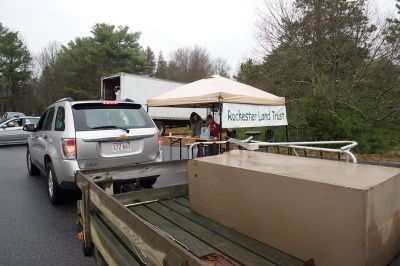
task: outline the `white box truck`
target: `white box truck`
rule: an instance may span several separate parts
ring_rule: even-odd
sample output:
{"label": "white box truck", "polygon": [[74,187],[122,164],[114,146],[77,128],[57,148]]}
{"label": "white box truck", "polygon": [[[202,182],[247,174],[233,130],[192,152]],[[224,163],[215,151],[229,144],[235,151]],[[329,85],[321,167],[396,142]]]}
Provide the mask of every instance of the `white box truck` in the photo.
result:
{"label": "white box truck", "polygon": [[[101,78],[101,98],[104,100],[115,100],[114,90],[115,86],[120,86],[121,92],[121,99],[125,99],[127,98],[141,104],[146,111],[147,109],[147,99],[155,97],[163,93],[183,85],[182,83],[147,77],[122,72],[106,76]],[[161,107],[151,107],[148,111],[150,115],[162,132],[165,133],[165,127],[179,127],[188,125],[191,112],[196,112],[205,120],[208,110],[205,108],[183,108]]]}

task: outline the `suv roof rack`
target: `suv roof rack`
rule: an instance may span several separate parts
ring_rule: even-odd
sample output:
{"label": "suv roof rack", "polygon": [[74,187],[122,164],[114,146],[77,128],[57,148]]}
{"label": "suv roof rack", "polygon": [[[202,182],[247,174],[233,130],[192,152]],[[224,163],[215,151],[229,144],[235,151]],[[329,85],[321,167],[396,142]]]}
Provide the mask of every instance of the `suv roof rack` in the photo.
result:
{"label": "suv roof rack", "polygon": [[131,99],[127,98],[123,101],[127,102],[131,102],[135,103],[135,101]]}
{"label": "suv roof rack", "polygon": [[58,102],[56,103],[66,101],[71,102],[75,101],[72,99],[74,98],[68,97],[60,99],[59,100],[55,102]]}

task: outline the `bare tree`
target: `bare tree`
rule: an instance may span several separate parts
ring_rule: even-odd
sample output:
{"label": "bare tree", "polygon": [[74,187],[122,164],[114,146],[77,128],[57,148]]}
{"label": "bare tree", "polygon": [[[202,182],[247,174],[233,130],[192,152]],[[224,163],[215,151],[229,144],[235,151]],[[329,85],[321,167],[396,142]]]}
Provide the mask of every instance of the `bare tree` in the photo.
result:
{"label": "bare tree", "polygon": [[213,67],[213,71],[212,69],[213,74],[217,74],[221,76],[229,78],[231,69],[226,59],[220,58],[221,57],[214,59],[212,63]]}
{"label": "bare tree", "polygon": [[213,72],[213,67],[212,60],[205,48],[195,46],[192,48],[180,48],[173,52],[171,56],[171,59],[168,64],[168,69],[167,78],[173,80],[183,82],[191,82],[196,80],[201,79],[212,74]]}
{"label": "bare tree", "polygon": [[61,46],[58,42],[54,41],[49,43],[46,47],[44,47],[36,58],[37,64],[39,68],[39,75],[47,68],[49,68],[54,69],[60,52],[61,52]]}
{"label": "bare tree", "polygon": [[37,113],[39,113],[47,106],[51,103],[60,98],[64,97],[64,76],[63,67],[59,61],[59,57],[61,53],[61,45],[56,42],[52,42],[45,46],[36,58],[37,70],[37,77],[38,83],[36,87],[36,90],[32,92],[38,107]]}
{"label": "bare tree", "polygon": [[218,74],[225,77],[229,77],[231,69],[229,65],[226,60],[220,57],[213,60],[206,49],[198,46],[195,46],[190,48],[186,47],[175,50],[171,55],[171,59],[168,63],[166,78],[169,79],[181,82],[190,82],[198,80],[214,74]]}
{"label": "bare tree", "polygon": [[400,69],[396,61],[399,49],[398,35],[393,34],[396,24],[392,18],[392,24],[376,15],[365,0],[346,1],[338,0],[325,1],[303,0],[283,0],[269,1],[265,0],[262,8],[258,12],[259,18],[255,26],[258,49],[263,59],[262,64],[253,64],[251,60],[243,63],[238,76],[243,80],[250,80],[259,86],[268,88],[287,98],[290,105],[291,123],[311,133],[307,136],[315,139],[345,136],[345,132],[359,132],[376,129],[377,123],[400,120]]}
{"label": "bare tree", "polygon": [[286,0],[270,1],[264,0],[263,8],[259,8],[257,11],[258,19],[255,25],[255,34],[256,40],[259,46],[258,51],[264,56],[268,55],[280,45],[283,41],[282,37],[285,33],[285,23],[287,23],[296,20],[297,15],[294,10],[292,1]]}

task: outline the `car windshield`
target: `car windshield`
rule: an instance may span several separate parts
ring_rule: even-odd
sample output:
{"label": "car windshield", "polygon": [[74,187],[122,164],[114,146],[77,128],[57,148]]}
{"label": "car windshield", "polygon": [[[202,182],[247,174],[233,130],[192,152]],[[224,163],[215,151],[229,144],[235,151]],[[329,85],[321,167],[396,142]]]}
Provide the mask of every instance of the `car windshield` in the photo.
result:
{"label": "car windshield", "polygon": [[0,124],[0,126],[6,126],[11,122],[17,119],[8,119],[6,120]]}
{"label": "car windshield", "polygon": [[25,125],[30,124],[34,124],[36,125],[38,123],[39,119],[40,118],[26,118],[25,123]]}
{"label": "car windshield", "polygon": [[105,130],[109,130],[119,128],[123,129],[144,128],[152,127],[154,126],[148,114],[138,104],[126,103],[83,103],[73,105],[73,113],[76,131]]}
{"label": "car windshield", "polygon": [[13,119],[8,119],[0,123],[0,126],[6,126],[10,124],[10,125],[15,126],[11,124],[9,123],[17,120],[19,124],[20,123],[22,122],[22,125],[19,126],[23,126],[29,124],[37,124],[39,120],[39,118],[35,117],[28,117],[26,118],[19,119],[11,118]]}
{"label": "car windshield", "polygon": [[10,118],[17,117],[17,116],[20,117],[25,115],[25,114],[18,112],[10,112],[6,113],[2,116]]}

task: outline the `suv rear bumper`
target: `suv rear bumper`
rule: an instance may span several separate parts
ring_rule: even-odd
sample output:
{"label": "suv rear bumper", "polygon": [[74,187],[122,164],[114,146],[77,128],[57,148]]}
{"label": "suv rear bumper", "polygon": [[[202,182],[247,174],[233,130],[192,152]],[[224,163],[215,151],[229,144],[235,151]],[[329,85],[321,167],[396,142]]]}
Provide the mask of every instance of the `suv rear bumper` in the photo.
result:
{"label": "suv rear bumper", "polygon": [[80,169],[76,160],[66,160],[61,159],[57,160],[53,160],[53,165],[55,173],[56,173],[58,182],[60,187],[64,189],[76,189],[77,187],[76,183],[75,182],[75,172],[79,170],[81,170]]}
{"label": "suv rear bumper", "polygon": [[[63,189],[74,190],[78,188],[75,181],[75,172],[81,170],[78,164],[77,160],[69,160],[59,159],[57,160],[53,160],[53,165],[57,178],[59,186]],[[157,156],[154,161],[159,162],[163,161],[163,154],[161,149],[157,154]],[[148,161],[151,162],[153,161]]]}

